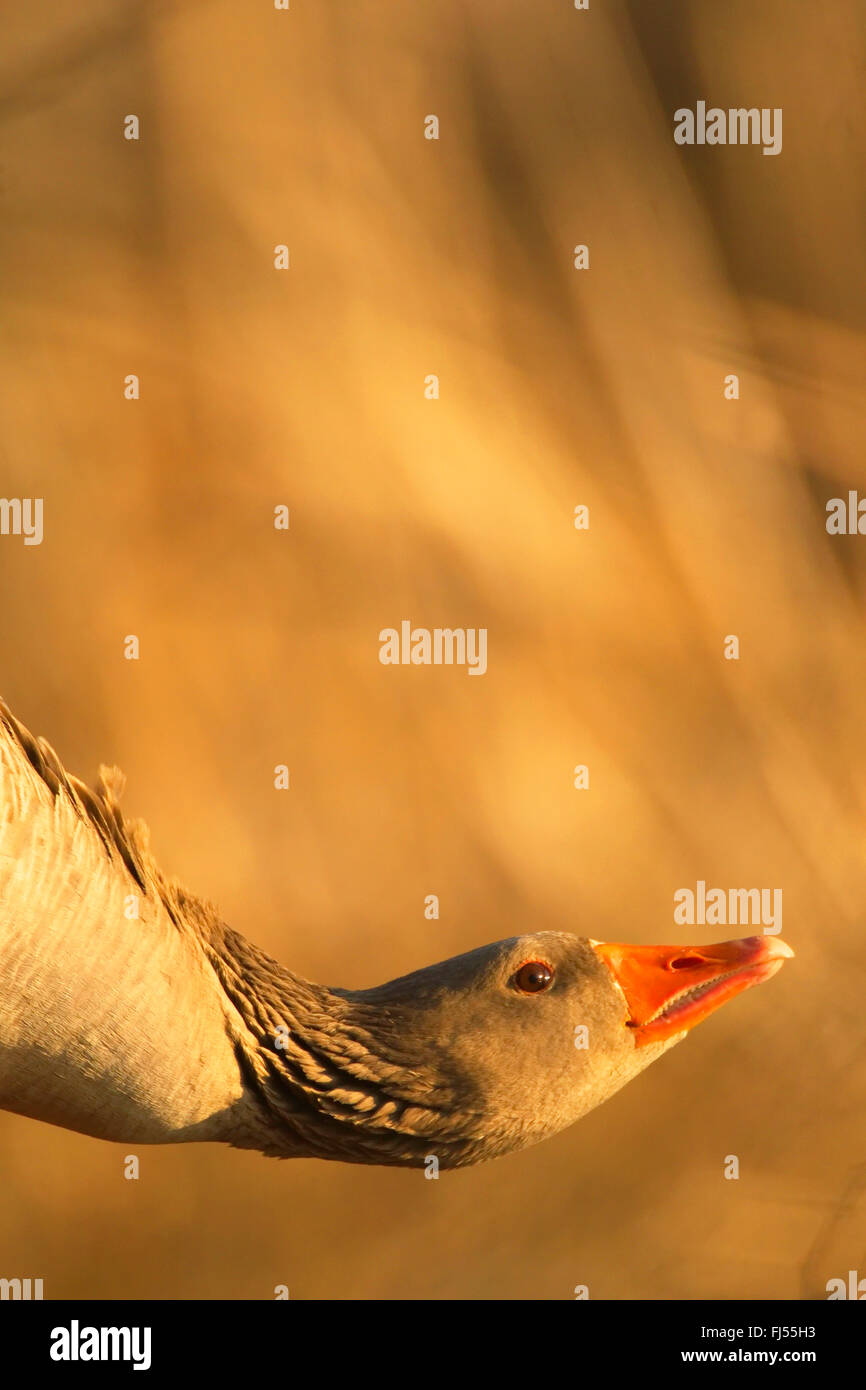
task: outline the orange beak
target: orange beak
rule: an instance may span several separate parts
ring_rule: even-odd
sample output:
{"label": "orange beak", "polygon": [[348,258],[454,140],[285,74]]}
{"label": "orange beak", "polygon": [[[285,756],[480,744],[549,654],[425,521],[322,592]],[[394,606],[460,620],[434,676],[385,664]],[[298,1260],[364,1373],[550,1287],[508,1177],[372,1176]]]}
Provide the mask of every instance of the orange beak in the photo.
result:
{"label": "orange beak", "polygon": [[632,1031],[637,1048],[690,1030],[725,1002],[752,986],[763,982],[776,973],[786,959],[794,957],[794,951],[777,937],[759,936],[704,946],[645,946],[617,943],[590,943],[609,968],[626,1001],[630,1017],[625,1025]]}

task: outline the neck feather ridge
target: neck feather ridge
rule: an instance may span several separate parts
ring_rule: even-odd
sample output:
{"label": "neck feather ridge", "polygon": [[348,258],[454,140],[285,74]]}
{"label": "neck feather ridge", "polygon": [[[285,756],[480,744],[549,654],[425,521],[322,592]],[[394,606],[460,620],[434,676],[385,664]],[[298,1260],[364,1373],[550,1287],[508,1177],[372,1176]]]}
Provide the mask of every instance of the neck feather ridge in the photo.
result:
{"label": "neck feather ridge", "polygon": [[482,1139],[473,1132],[476,1115],[461,1113],[452,1087],[430,1067],[430,1059],[408,1045],[401,1011],[373,1005],[348,992],[314,984],[285,969],[240,934],[222,926],[212,934],[206,951],[224,992],[243,1021],[246,1036],[236,1039],[236,1053],[247,1085],[260,1109],[263,1130],[240,1144],[279,1156],[312,1156],[365,1163],[384,1163],[422,1166],[427,1156],[436,1155],[442,1166],[458,1166],[477,1154]]}

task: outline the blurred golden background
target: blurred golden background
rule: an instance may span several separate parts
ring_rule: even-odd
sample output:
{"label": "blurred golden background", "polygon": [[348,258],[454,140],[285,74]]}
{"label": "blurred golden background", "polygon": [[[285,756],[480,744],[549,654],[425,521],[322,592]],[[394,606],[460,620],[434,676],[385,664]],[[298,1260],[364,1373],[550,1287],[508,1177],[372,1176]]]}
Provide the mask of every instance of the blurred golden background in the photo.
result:
{"label": "blurred golden background", "polygon": [[[46,1297],[268,1298],[284,1282],[294,1298],[570,1298],[580,1282],[597,1298],[824,1298],[827,1279],[866,1269],[866,756],[863,538],[826,535],[825,501],[866,484],[862,413],[866,342],[863,275],[866,29],[859,0],[793,6],[785,0],[634,0],[575,10],[569,0],[312,3],[137,3],[51,3],[8,11],[0,80],[4,422],[0,494],[44,497],[44,544],[0,539],[1,691],[17,715],[91,781],[101,760],[127,772],[126,813],[146,818],[162,865],[293,970],[331,984],[362,987],[521,930],[561,929],[605,939],[706,941],[747,932],[673,926],[673,891],[696,883],[783,888],[785,936],[799,957],[774,982],[733,1002],[611,1102],[544,1146],[430,1183],[418,1172],[270,1160],[213,1146],[143,1149],[141,1181],[123,1181],[123,1149],[8,1115],[0,1115],[0,1274],[44,1278]],[[407,618],[422,626],[488,627],[489,672],[380,666],[378,632]],[[784,109],[784,149],[676,147],[672,112],[697,102]],[[273,766],[290,765],[291,792],[273,791]],[[126,374],[141,375],[141,400],[123,399]],[[726,635],[740,636],[740,662],[722,660]],[[590,766],[590,791],[573,790],[575,764]],[[590,270],[572,269],[575,244],[590,246]],[[275,244],[290,246],[291,270],[273,269]],[[139,635],[141,660],[123,660],[123,638]],[[741,1180],[723,1180],[725,1155],[739,1155]],[[291,507],[291,531],[273,529],[277,504]],[[140,141],[122,138],[127,114],[141,117]],[[590,507],[590,530],[573,529],[575,505]],[[740,375],[740,401],[722,395],[728,373]],[[423,398],[428,374],[440,375],[441,399]],[[424,140],[426,115],[440,117],[440,140]],[[440,920],[423,917],[429,893],[441,896]]]}

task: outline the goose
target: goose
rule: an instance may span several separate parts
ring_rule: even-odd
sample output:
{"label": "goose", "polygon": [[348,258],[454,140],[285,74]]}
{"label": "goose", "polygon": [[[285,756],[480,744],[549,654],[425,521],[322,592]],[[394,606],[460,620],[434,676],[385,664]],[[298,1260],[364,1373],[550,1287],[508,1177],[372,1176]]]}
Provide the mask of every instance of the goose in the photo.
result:
{"label": "goose", "polygon": [[384,1165],[462,1167],[524,1148],[564,1129],[625,1085],[726,1001],[773,976],[793,951],[777,937],[753,937],[703,946],[633,946],[546,930],[500,940],[373,988],[349,989],[317,985],[286,969],[221,920],[216,910],[162,874],[150,851],[147,827],[121,815],[122,773],[102,766],[95,790],[68,773],[47,741],[33,737],[0,700],[0,1108],[100,1139],[133,1144],[220,1142],[269,1155]]}

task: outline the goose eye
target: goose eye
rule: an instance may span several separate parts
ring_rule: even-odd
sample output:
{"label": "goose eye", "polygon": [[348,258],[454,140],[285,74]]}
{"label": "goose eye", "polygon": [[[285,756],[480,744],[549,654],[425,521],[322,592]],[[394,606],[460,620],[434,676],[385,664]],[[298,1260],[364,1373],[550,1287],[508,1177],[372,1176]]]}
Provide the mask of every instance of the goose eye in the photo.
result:
{"label": "goose eye", "polygon": [[554,977],[554,970],[543,961],[528,961],[519,968],[514,977],[514,985],[521,993],[534,994],[544,991],[552,984]]}

